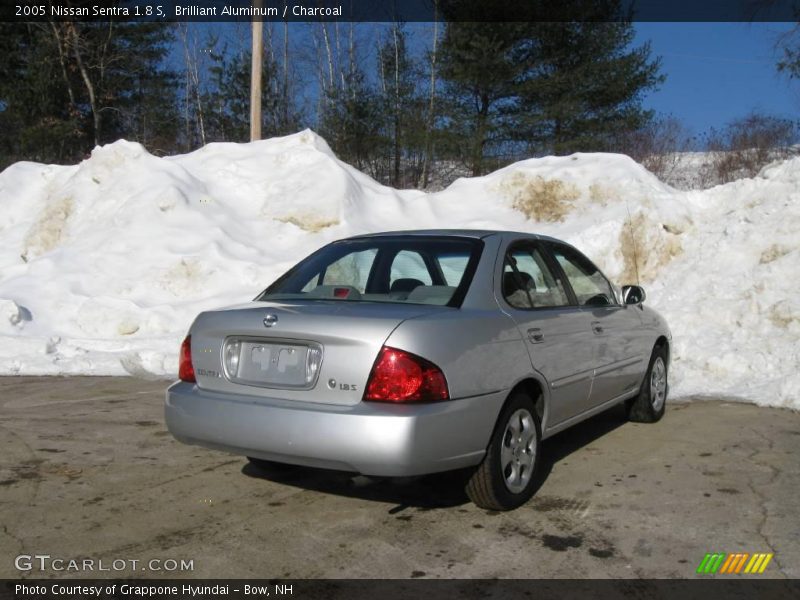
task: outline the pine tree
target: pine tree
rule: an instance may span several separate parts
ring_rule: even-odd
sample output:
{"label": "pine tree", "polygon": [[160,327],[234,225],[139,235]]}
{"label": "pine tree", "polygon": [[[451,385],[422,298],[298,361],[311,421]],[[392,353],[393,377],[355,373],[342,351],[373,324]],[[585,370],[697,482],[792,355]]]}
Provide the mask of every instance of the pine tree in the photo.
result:
{"label": "pine tree", "polygon": [[49,162],[71,162],[83,158],[95,145],[110,142],[122,137],[144,143],[150,148],[167,152],[175,149],[177,122],[175,115],[176,85],[174,75],[163,65],[172,37],[172,26],[158,23],[123,23],[108,21],[94,22],[0,23],[0,52],[3,57],[0,69],[0,160],[4,163],[25,159]]}
{"label": "pine tree", "polygon": [[[251,55],[250,51],[242,51],[231,55],[224,49],[211,54],[212,64],[210,68],[211,84],[203,96],[203,102],[208,111],[206,137],[207,141],[224,141],[245,142],[250,140],[250,83]],[[287,105],[288,96],[282,88],[283,77],[277,64],[266,54],[262,62],[262,137],[269,137],[287,134],[295,130],[299,121],[299,116],[292,106]]]}
{"label": "pine tree", "polygon": [[[389,183],[398,187],[404,184],[401,171],[416,171],[424,149],[424,124],[423,101],[418,92],[419,74],[416,66],[408,51],[407,35],[402,24],[393,23],[384,36],[378,52],[379,88],[385,124],[385,134],[391,143],[390,160],[391,165]],[[409,172],[406,179],[418,180],[417,174]]]}
{"label": "pine tree", "polygon": [[321,135],[328,141],[332,148],[341,159],[378,178],[383,171],[380,165],[381,157],[387,157],[388,139],[382,129],[385,116],[380,98],[374,89],[367,84],[365,75],[361,69],[354,65],[348,73],[342,75],[345,85],[329,87],[325,96],[319,127]]}
{"label": "pine tree", "polygon": [[[175,151],[180,128],[177,98],[178,84],[177,74],[164,63],[174,41],[174,27],[160,23],[143,23],[127,22],[116,25],[113,48],[109,53],[105,72],[101,77],[99,89],[103,106],[108,106],[108,110],[102,109],[103,129],[101,142],[112,141],[121,137],[142,143],[151,151],[161,154]],[[102,29],[102,34],[107,34],[107,25]]]}
{"label": "pine tree", "polygon": [[629,50],[634,34],[631,23],[621,22],[596,23],[586,22],[535,24],[519,50],[529,68],[515,83],[515,102],[509,113],[514,117],[510,138],[527,143],[531,152],[564,154],[579,151],[600,151],[612,149],[618,136],[642,128],[652,117],[652,112],[641,109],[642,95],[664,81],[658,73],[659,60],[650,60],[650,44]]}
{"label": "pine tree", "polygon": [[525,22],[497,23],[462,22],[469,15],[480,15],[497,7],[491,1],[467,0],[447,0],[443,5],[443,14],[448,21],[441,49],[441,76],[446,82],[447,109],[446,132],[450,139],[450,152],[461,157],[475,176],[485,171],[487,158],[523,150],[527,153],[590,151],[612,148],[616,136],[641,127],[653,116],[640,105],[644,94],[664,80],[659,74],[660,61],[651,59],[649,44],[631,49],[634,34],[631,22],[624,19],[621,0],[563,0],[556,6],[541,0],[532,1],[524,5],[532,20]]}
{"label": "pine tree", "polygon": [[520,24],[492,23],[451,22],[447,24],[441,47],[441,77],[445,82],[446,143],[451,153],[457,154],[469,167],[473,175],[482,174],[484,158],[494,150],[502,141],[504,113],[514,99],[514,80],[520,68],[514,64],[512,54],[520,36]]}
{"label": "pine tree", "polygon": [[64,80],[70,74],[60,69],[52,37],[41,24],[0,23],[0,134],[0,169],[17,160],[32,160],[44,162],[69,162],[81,156],[91,142],[85,132],[88,126],[85,116],[70,94]]}

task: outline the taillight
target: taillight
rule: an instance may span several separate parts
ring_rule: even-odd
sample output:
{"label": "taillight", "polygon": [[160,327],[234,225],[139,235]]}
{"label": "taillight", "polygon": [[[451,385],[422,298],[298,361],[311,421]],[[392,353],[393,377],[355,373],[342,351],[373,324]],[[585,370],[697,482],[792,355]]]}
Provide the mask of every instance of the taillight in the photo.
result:
{"label": "taillight", "polygon": [[450,399],[446,380],[441,370],[434,364],[420,357],[404,351],[384,346],[381,350],[368,380],[364,400],[390,402],[422,402]]}
{"label": "taillight", "polygon": [[195,374],[192,363],[191,350],[191,337],[190,335],[185,338],[180,348],[179,367],[179,379],[186,382],[196,382]]}

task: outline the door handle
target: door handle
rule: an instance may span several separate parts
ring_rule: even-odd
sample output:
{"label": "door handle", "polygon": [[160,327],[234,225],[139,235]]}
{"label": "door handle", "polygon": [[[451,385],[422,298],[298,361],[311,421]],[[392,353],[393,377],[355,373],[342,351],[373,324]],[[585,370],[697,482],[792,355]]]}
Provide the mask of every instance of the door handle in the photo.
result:
{"label": "door handle", "polygon": [[604,330],[604,329],[600,323],[596,321],[591,323],[592,329],[595,334],[602,334]]}
{"label": "door handle", "polygon": [[544,335],[541,330],[542,329],[536,328],[531,328],[527,330],[528,337],[530,342],[535,344],[538,343],[542,343],[544,340]]}

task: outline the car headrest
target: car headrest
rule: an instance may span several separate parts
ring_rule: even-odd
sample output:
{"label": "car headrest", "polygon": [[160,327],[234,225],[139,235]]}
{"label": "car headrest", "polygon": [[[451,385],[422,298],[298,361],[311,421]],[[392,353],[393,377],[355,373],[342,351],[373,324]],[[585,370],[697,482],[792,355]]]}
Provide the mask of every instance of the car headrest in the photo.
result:
{"label": "car headrest", "polygon": [[[535,291],[535,283],[531,275],[521,271],[517,273],[511,272],[505,272],[503,275],[503,295],[507,297],[520,290],[524,290]],[[519,284],[521,279],[522,286]]]}
{"label": "car headrest", "polygon": [[421,281],[413,278],[401,278],[396,280],[392,283],[390,288],[390,292],[410,292],[416,288],[425,284]]}

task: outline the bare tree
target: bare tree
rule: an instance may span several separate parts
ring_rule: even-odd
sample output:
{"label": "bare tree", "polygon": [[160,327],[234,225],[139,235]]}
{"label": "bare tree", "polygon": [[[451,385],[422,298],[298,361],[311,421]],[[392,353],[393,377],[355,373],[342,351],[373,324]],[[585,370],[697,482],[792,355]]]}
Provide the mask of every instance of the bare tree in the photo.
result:
{"label": "bare tree", "polygon": [[755,177],[763,167],[773,161],[788,158],[791,154],[790,146],[798,140],[798,129],[797,124],[789,120],[753,111],[745,116],[730,122],[721,130],[712,129],[707,136],[707,145],[712,154],[712,164],[718,183],[725,183],[744,177]]}
{"label": "bare tree", "polygon": [[421,184],[423,188],[427,187],[429,182],[433,149],[432,138],[435,116],[436,85],[437,65],[438,25],[438,0],[434,0],[434,15],[432,45],[430,55],[430,84],[428,110],[426,118],[424,153],[421,180]]}
{"label": "bare tree", "polygon": [[683,153],[689,150],[694,139],[683,123],[673,116],[663,116],[654,119],[643,127],[635,131],[625,133],[619,141],[617,150],[627,154],[657,176],[663,181],[672,185],[682,185],[678,179],[682,170],[681,158]]}
{"label": "bare tree", "polygon": [[93,124],[93,137],[95,146],[99,145],[101,124],[100,121],[100,114],[95,91],[95,87],[83,58],[84,47],[75,22],[68,22],[66,25],[66,31],[69,41],[69,47],[73,54],[88,96]]}
{"label": "bare tree", "polygon": [[[206,144],[206,133],[204,107],[202,99],[202,93],[200,59],[198,59],[198,45],[196,37],[190,42],[189,23],[182,23],[180,29],[184,52],[184,57],[186,73],[186,93],[184,111],[187,141],[187,150],[190,149],[192,136],[190,130],[190,105],[193,98],[201,146]],[[212,44],[210,39],[207,45]]]}
{"label": "bare tree", "polygon": [[334,72],[334,61],[333,54],[329,37],[327,27],[325,22],[321,22],[320,24],[325,46],[327,58],[327,63],[329,78],[329,83],[330,89],[333,89],[335,85]]}
{"label": "bare tree", "polygon": [[49,21],[50,30],[56,43],[61,71],[65,86],[67,90],[70,102],[71,112],[75,112],[75,96],[67,70],[67,59],[66,54],[68,50],[63,31],[64,27],[64,23],[57,23]]}

